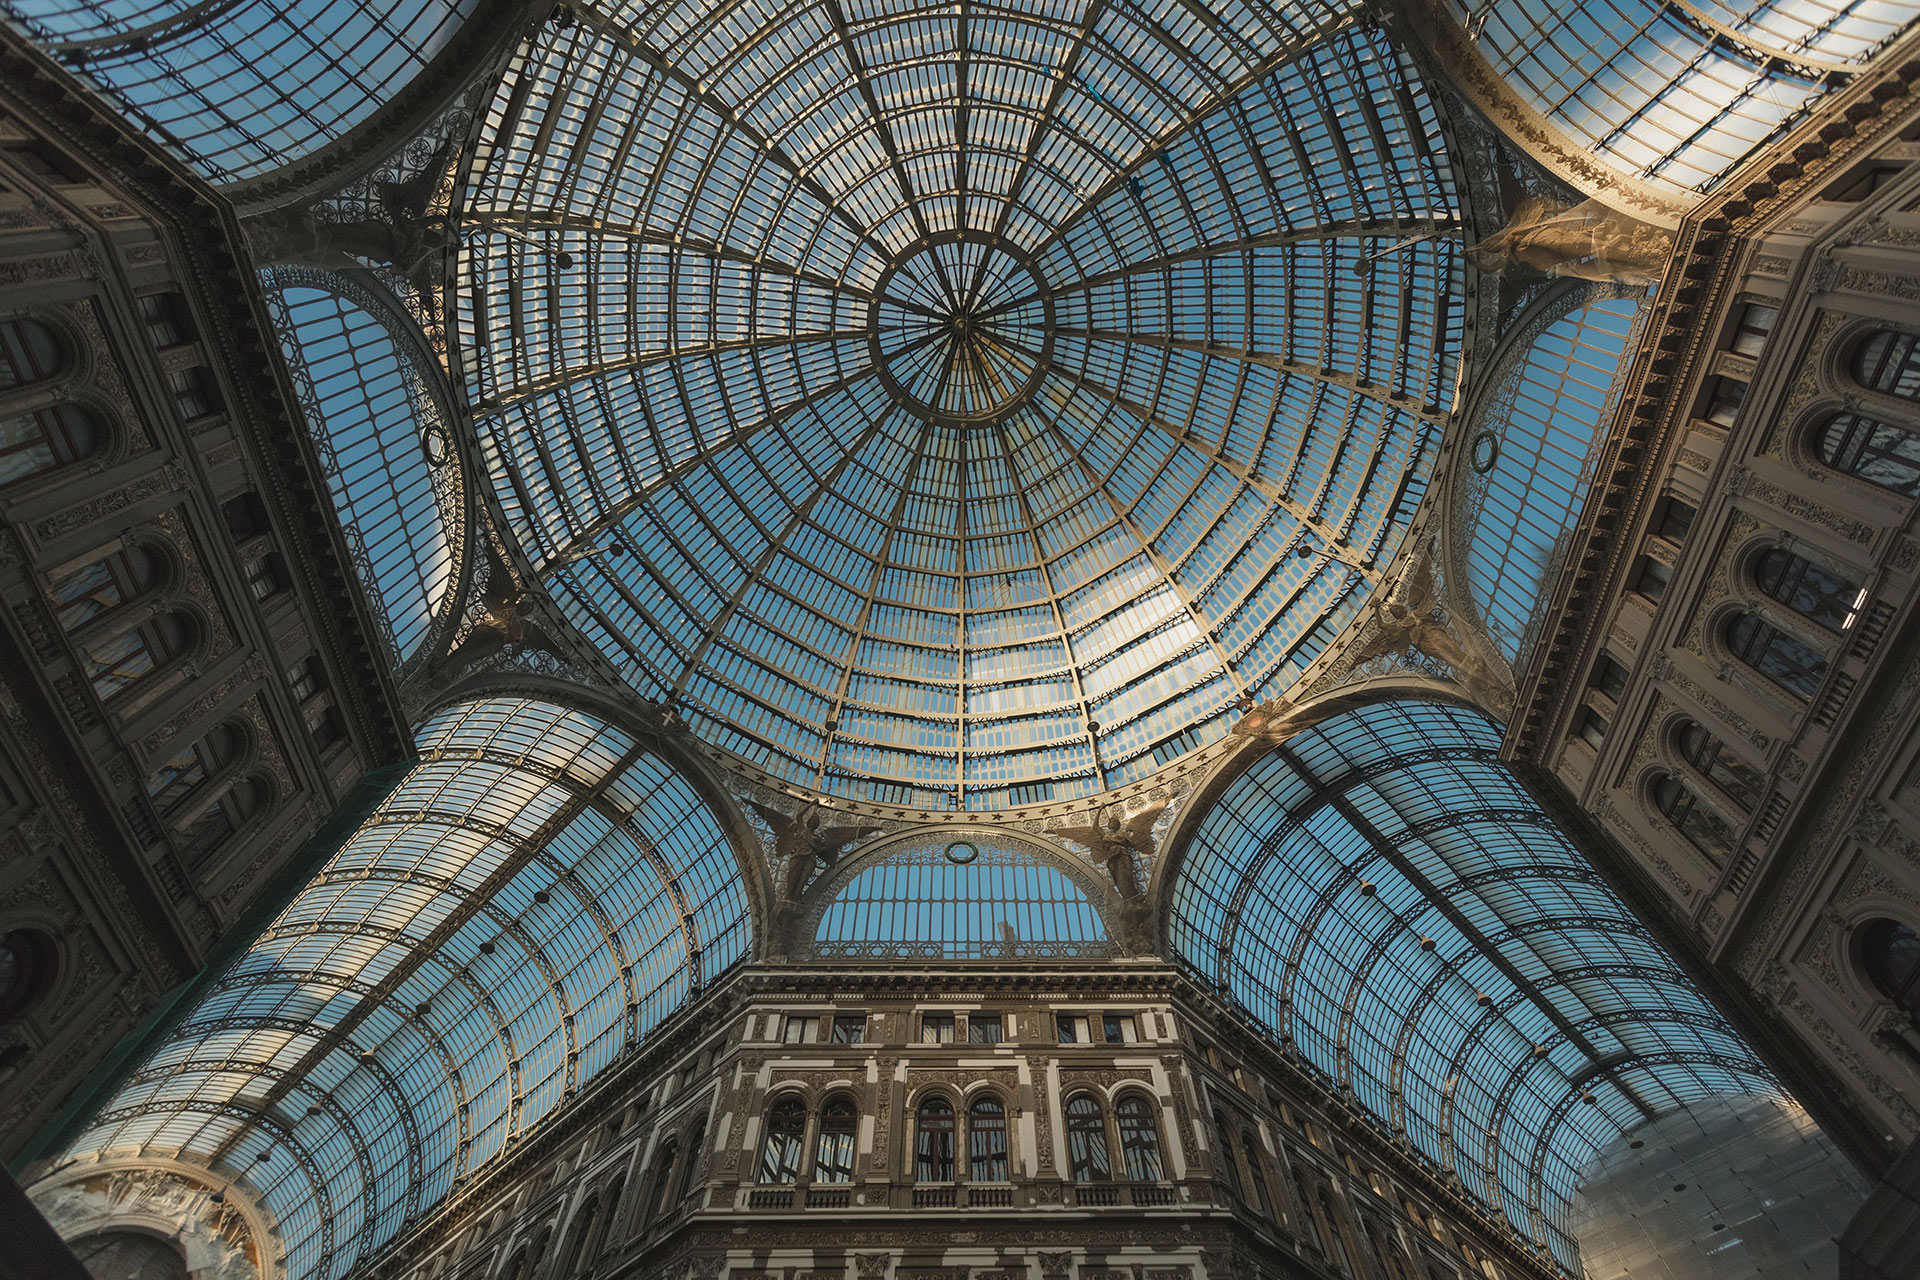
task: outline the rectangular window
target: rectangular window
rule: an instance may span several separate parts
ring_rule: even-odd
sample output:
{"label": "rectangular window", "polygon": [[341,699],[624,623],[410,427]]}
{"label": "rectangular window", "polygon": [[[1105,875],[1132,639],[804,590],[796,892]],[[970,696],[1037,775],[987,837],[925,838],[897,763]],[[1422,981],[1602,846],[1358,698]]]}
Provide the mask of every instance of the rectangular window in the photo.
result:
{"label": "rectangular window", "polygon": [[1578,737],[1596,750],[1602,748],[1608,729],[1608,721],[1593,708],[1588,707],[1582,709],[1578,719],[1576,732]]}
{"label": "rectangular window", "polygon": [[1694,506],[1676,497],[1669,496],[1663,500],[1659,516],[1653,531],[1659,536],[1676,543],[1683,543],[1690,531],[1697,512]]}
{"label": "rectangular window", "polygon": [[1627,669],[1610,657],[1602,656],[1595,666],[1591,682],[1592,686],[1616,701],[1625,694],[1628,677]]}
{"label": "rectangular window", "polygon": [[788,1016],[784,1022],[782,1041],[788,1044],[814,1043],[817,1019],[809,1016]]}
{"label": "rectangular window", "polygon": [[276,551],[247,559],[244,567],[249,589],[254,599],[261,601],[285,589],[287,585],[287,576],[283,559]]}
{"label": "rectangular window", "polygon": [[1734,352],[1749,356],[1757,356],[1764,347],[1766,340],[1777,320],[1778,312],[1774,307],[1758,303],[1747,303],[1742,310],[1730,346]]}
{"label": "rectangular window", "polygon": [[168,375],[168,384],[183,419],[191,421],[207,417],[218,411],[221,401],[210,370],[202,365],[174,371]]}
{"label": "rectangular window", "polygon": [[1056,1019],[1058,1042],[1065,1044],[1092,1042],[1089,1017],[1082,1015],[1059,1015]]}
{"label": "rectangular window", "polygon": [[1109,1043],[1135,1043],[1138,1039],[1136,1022],[1132,1014],[1108,1012],[1103,1017],[1103,1031],[1105,1040]]}
{"label": "rectangular window", "polygon": [[1638,572],[1635,577],[1633,589],[1639,593],[1656,602],[1663,598],[1672,578],[1673,566],[1648,556],[1641,556]]}
{"label": "rectangular window", "polygon": [[1705,413],[1706,420],[1724,427],[1731,427],[1748,388],[1747,382],[1720,376],[1714,380],[1712,394]]}
{"label": "rectangular window", "polygon": [[921,1044],[949,1044],[954,1042],[955,1026],[955,1019],[953,1014],[924,1014],[921,1019]]}
{"label": "rectangular window", "polygon": [[321,672],[317,656],[311,656],[295,663],[288,668],[287,675],[295,701],[303,704],[315,698],[324,686],[324,678]]}
{"label": "rectangular window", "polygon": [[834,1043],[847,1044],[855,1044],[864,1042],[866,1037],[867,1019],[865,1015],[836,1015],[833,1022],[832,1038]]}
{"label": "rectangular window", "polygon": [[1004,1019],[1000,1013],[972,1013],[968,1019],[968,1042],[976,1044],[1000,1044],[1004,1038]]}
{"label": "rectangular window", "polygon": [[144,295],[137,300],[151,346],[157,350],[180,346],[194,339],[194,330],[180,295],[171,292]]}

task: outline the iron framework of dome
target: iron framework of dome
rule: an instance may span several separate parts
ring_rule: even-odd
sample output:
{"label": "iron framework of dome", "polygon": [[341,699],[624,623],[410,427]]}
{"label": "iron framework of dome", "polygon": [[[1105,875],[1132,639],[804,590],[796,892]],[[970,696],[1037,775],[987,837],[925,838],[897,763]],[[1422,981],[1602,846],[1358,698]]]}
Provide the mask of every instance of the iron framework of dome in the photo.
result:
{"label": "iron framework of dome", "polygon": [[1083,798],[1134,780],[1226,732],[1234,704],[1283,694],[1352,617],[1385,571],[1424,492],[1454,389],[1464,324],[1456,197],[1437,112],[1406,55],[1339,7],[1069,5],[768,3],[580,11],[574,26],[542,32],[499,85],[457,205],[463,234],[456,307],[469,396],[493,492],[549,594],[643,697],[672,701],[700,735],[785,781],[835,795],[936,812]]}

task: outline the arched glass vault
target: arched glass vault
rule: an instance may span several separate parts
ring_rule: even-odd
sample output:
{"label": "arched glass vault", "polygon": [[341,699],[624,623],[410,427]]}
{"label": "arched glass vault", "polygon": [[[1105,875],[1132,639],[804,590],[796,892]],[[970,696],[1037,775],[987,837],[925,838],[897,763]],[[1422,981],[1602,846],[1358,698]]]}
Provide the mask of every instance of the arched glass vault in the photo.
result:
{"label": "arched glass vault", "polygon": [[222,1168],[251,1186],[278,1218],[290,1276],[341,1277],[489,1160],[752,949],[752,927],[741,867],[715,815],[675,769],[623,730],[585,712],[517,698],[462,703],[431,716],[418,733],[419,764],[120,1089],[68,1153],[173,1156]]}
{"label": "arched glass vault", "polygon": [[153,135],[215,182],[252,178],[299,159],[347,132],[389,98],[431,60],[479,5],[479,0],[3,0],[0,11],[79,75],[118,103]]}
{"label": "arched glass vault", "polygon": [[1613,166],[1671,192],[1708,192],[1741,161],[1799,121],[1818,99],[1844,82],[1920,17],[1920,5],[1908,0],[1586,0],[1578,4],[1562,0],[1445,0],[1489,63],[1527,103],[1577,142]]}
{"label": "arched glass vault", "polygon": [[1371,705],[1333,717],[1262,756],[1231,782],[1194,829],[1171,885],[1167,924],[1173,955],[1329,1080],[1577,1274],[1578,1249],[1562,1225],[1576,1174],[1595,1152],[1634,1127],[1710,1094],[1778,1092],[1764,1067],[1498,758],[1499,728],[1477,712],[1447,704],[1409,701]]}
{"label": "arched glass vault", "polygon": [[697,733],[793,784],[922,810],[991,809],[1086,796],[1136,779],[1226,732],[1234,699],[1282,694],[1353,616],[1384,573],[1427,486],[1464,345],[1460,213],[1439,113],[1410,60],[1344,5],[1189,6],[1170,0],[1061,5],[688,1],[652,7],[582,6],[574,27],[540,32],[500,84],[457,206],[463,232],[456,314],[478,434],[496,498],[551,594],[642,695],[674,699]]}

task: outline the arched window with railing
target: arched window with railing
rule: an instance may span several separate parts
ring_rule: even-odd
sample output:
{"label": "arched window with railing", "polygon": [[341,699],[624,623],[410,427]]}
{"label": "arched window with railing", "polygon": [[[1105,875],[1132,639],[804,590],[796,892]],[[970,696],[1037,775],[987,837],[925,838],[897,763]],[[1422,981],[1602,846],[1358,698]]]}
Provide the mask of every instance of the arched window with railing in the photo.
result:
{"label": "arched window with railing", "polygon": [[1920,496],[1920,437],[1878,420],[1851,413],[1834,414],[1813,431],[1813,450],[1821,462],[1830,468],[1851,475],[1907,498]]}
{"label": "arched window with railing", "polygon": [[1653,784],[1651,793],[1655,807],[1693,846],[1717,864],[1723,861],[1732,844],[1733,833],[1725,822],[1710,809],[1701,804],[1694,792],[1680,779],[1670,774],[1660,774]]}
{"label": "arched window with railing", "polygon": [[1864,592],[1858,583],[1782,548],[1772,548],[1754,562],[1753,577],[1762,592],[1829,630],[1844,631],[1851,623],[1864,599]]}
{"label": "arched window with railing", "polygon": [[656,1157],[651,1202],[648,1209],[648,1221],[657,1220],[669,1210],[673,1202],[672,1192],[674,1167],[676,1163],[678,1151],[677,1143],[669,1139],[662,1147]]}
{"label": "arched window with railing", "polygon": [[167,580],[166,560],[156,547],[138,543],[121,547],[55,579],[48,592],[62,629],[71,634],[114,611],[157,591]]}
{"label": "arched window with railing", "polygon": [[64,403],[30,411],[0,416],[0,486],[9,485],[89,458],[99,451],[104,442],[104,433],[96,417],[78,405]]}
{"label": "arched window with railing", "polygon": [[982,1094],[973,1100],[968,1108],[967,1131],[969,1154],[969,1179],[974,1182],[1004,1182],[1009,1180],[1008,1137],[1006,1109],[996,1097]]}
{"label": "arched window with railing", "polygon": [[798,1095],[789,1092],[775,1102],[768,1115],[760,1165],[759,1181],[763,1183],[789,1183],[795,1181],[799,1175],[807,1117],[805,1106]]}
{"label": "arched window with railing", "polygon": [[1920,338],[1919,334],[1883,329],[1870,334],[1856,349],[1849,371],[1852,377],[1863,389],[1920,401]]}
{"label": "arched window with railing", "polygon": [[1134,1182],[1153,1182],[1161,1180],[1164,1175],[1159,1143],[1159,1137],[1151,1102],[1137,1093],[1128,1093],[1117,1101],[1114,1108],[1124,1171],[1127,1180]]}
{"label": "arched window with railing", "polygon": [[192,618],[180,611],[165,611],[146,618],[122,631],[113,632],[86,643],[82,648],[83,667],[98,697],[105,701],[128,690],[139,681],[167,667],[189,652],[199,633]]}
{"label": "arched window with railing", "polygon": [[679,1193],[679,1198],[684,1199],[694,1194],[699,1188],[706,1130],[705,1120],[694,1125],[686,1146]]}
{"label": "arched window with railing", "polygon": [[1738,658],[1784,690],[1803,699],[1811,699],[1827,673],[1827,662],[1821,653],[1797,638],[1773,626],[1754,614],[1742,612],[1728,623],[1725,634],[1728,649]]}
{"label": "arched window with railing", "polygon": [[1216,1110],[1212,1115],[1217,1159],[1221,1174],[1235,1198],[1244,1198],[1245,1194],[1234,1148],[1232,1131],[1223,1112]]}
{"label": "arched window with railing", "polygon": [[1112,1172],[1104,1114],[1099,1102],[1090,1094],[1082,1092],[1072,1096],[1066,1104],[1065,1113],[1070,1173],[1076,1183],[1106,1182],[1111,1180]]}
{"label": "arched window with railing", "polygon": [[23,318],[0,321],[0,391],[7,391],[45,381],[59,374],[70,363],[66,345],[50,327],[38,321]]}
{"label": "arched window with railing", "polygon": [[940,1183],[954,1181],[955,1147],[955,1113],[952,1104],[944,1095],[934,1095],[925,1099],[917,1109],[915,1181],[923,1183]]}
{"label": "arched window with railing", "polygon": [[816,1182],[841,1184],[853,1182],[858,1116],[857,1109],[852,1099],[842,1096],[830,1100],[822,1111],[817,1141],[813,1177]]}
{"label": "arched window with railing", "polygon": [[1765,789],[1765,780],[1761,772],[1745,762],[1704,726],[1690,719],[1684,723],[1678,734],[1679,753],[1691,766],[1749,813],[1756,808]]}
{"label": "arched window with railing", "polygon": [[590,1241],[595,1232],[600,1212],[600,1204],[597,1197],[589,1198],[576,1215],[562,1265],[555,1273],[557,1277],[572,1277],[581,1273],[583,1260],[590,1264],[591,1254],[589,1247]]}
{"label": "arched window with railing", "polygon": [[1240,1136],[1240,1153],[1245,1162],[1251,1203],[1262,1216],[1272,1217],[1272,1210],[1265,1182],[1259,1139],[1251,1129],[1242,1129]]}
{"label": "arched window with railing", "polygon": [[218,725],[165,762],[148,778],[147,791],[155,810],[163,819],[190,815],[198,798],[209,784],[218,780],[225,771],[245,750],[247,738],[239,723],[229,721]]}

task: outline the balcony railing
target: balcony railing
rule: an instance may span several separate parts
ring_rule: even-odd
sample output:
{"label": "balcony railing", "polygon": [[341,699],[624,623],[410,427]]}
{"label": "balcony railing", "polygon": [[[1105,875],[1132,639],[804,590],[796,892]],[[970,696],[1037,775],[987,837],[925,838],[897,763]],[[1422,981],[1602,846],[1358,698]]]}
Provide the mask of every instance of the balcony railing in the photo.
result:
{"label": "balcony railing", "polygon": [[955,1207],[956,1203],[956,1188],[950,1184],[943,1186],[916,1186],[913,1190],[913,1208]]}
{"label": "balcony railing", "polygon": [[807,1191],[806,1202],[807,1208],[845,1208],[850,1205],[852,1193],[850,1188],[842,1187],[833,1188],[825,1187],[813,1187]]}

